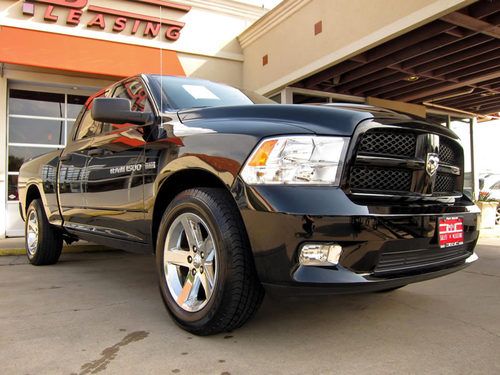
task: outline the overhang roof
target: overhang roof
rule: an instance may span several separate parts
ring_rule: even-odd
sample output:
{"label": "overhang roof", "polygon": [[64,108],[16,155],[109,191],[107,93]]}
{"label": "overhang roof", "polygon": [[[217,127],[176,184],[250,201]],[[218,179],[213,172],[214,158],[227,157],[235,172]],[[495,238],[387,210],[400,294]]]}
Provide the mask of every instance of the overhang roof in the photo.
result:
{"label": "overhang roof", "polygon": [[415,103],[430,103],[481,114],[491,114],[500,112],[500,0],[481,0],[469,6],[449,14],[319,72],[298,82],[294,86],[310,89],[359,96],[370,96],[385,99]]}

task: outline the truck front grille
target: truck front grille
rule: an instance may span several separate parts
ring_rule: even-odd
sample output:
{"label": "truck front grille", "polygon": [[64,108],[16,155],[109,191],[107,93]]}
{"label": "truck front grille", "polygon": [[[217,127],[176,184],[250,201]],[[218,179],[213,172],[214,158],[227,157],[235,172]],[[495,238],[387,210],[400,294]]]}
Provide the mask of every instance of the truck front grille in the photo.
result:
{"label": "truck front grille", "polygon": [[457,190],[457,180],[456,176],[449,174],[442,173],[438,173],[436,179],[436,181],[434,187],[434,192],[439,193],[453,192]]}
{"label": "truck front grille", "polygon": [[[373,128],[360,135],[355,151],[354,161],[347,170],[346,188],[350,194],[381,195],[439,196],[461,196],[463,185],[463,149],[457,141],[442,135],[433,134],[407,128],[392,127],[390,128]],[[429,154],[437,154],[439,158],[439,167],[436,173],[426,172],[426,164]]]}
{"label": "truck front grille", "polygon": [[409,191],[411,184],[411,172],[403,169],[394,169],[371,167],[354,167],[351,173],[351,186],[355,186],[360,189],[368,190],[391,191]]}
{"label": "truck front grille", "polygon": [[379,261],[374,271],[375,275],[404,272],[410,270],[415,270],[435,267],[445,264],[449,264],[463,260],[470,256],[473,253],[468,244],[446,248],[427,248],[414,250],[398,251],[383,251],[379,259]]}
{"label": "truck front grille", "polygon": [[414,134],[410,133],[398,133],[380,130],[367,133],[361,139],[359,147],[359,152],[368,154],[381,155],[404,157],[413,157],[416,145],[416,138]]}

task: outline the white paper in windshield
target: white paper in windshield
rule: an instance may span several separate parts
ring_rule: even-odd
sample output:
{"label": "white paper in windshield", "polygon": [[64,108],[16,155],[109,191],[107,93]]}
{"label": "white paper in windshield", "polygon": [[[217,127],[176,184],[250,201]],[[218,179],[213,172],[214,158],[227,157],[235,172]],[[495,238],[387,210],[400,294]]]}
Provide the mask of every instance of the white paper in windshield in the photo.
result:
{"label": "white paper in windshield", "polygon": [[193,98],[198,99],[212,99],[219,100],[221,99],[217,96],[205,86],[197,85],[182,85],[182,86]]}

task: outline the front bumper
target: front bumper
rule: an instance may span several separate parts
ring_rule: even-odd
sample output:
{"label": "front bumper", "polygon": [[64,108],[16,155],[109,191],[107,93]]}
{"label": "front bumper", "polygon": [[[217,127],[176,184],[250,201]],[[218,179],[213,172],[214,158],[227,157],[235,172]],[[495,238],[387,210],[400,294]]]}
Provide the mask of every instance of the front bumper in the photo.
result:
{"label": "front bumper", "polygon": [[[478,208],[466,198],[453,203],[391,202],[353,202],[340,188],[324,187],[271,186],[249,187],[239,180],[233,191],[237,200],[253,251],[256,268],[260,279],[265,286],[283,292],[291,288],[293,294],[304,292],[308,294],[361,292],[387,289],[448,274],[465,267],[477,258],[473,252],[478,237],[477,222]],[[333,242],[342,246],[343,251],[337,266],[320,267],[299,265],[298,253],[302,244],[313,242]],[[441,216],[461,216],[464,220],[464,245],[442,249],[438,245],[437,222]]]}

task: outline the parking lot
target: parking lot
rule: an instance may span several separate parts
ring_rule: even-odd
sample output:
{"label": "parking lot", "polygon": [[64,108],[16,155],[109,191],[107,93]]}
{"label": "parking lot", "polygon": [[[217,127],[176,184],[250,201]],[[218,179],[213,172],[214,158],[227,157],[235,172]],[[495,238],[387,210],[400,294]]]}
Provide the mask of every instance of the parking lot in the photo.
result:
{"label": "parking lot", "polygon": [[500,239],[483,240],[478,248],[480,260],[470,267],[447,277],[414,285],[389,293],[290,299],[267,296],[261,309],[254,319],[237,331],[210,337],[196,337],[179,329],[169,318],[159,296],[153,257],[114,251],[63,255],[58,265],[43,267],[34,267],[27,264],[23,256],[0,256],[0,361],[3,374],[93,374],[98,373],[177,374],[251,374],[390,373],[489,374],[500,373]]}

